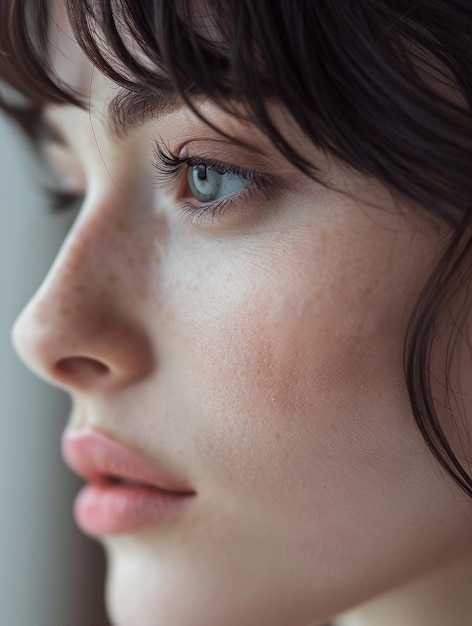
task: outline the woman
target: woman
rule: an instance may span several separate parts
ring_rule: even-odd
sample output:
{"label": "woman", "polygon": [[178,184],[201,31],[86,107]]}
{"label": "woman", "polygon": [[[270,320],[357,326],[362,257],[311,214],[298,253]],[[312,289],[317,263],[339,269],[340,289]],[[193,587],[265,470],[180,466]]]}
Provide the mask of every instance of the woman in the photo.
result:
{"label": "woman", "polygon": [[75,406],[62,445],[66,462],[89,482],[76,500],[75,515],[80,528],[103,541],[109,560],[107,599],[111,619],[117,626],[316,626],[331,620],[338,626],[462,626],[471,622],[472,522],[470,351],[470,201],[472,194],[472,47],[472,8],[467,0],[271,1],[58,0],[49,4],[2,0],[0,74],[31,101],[29,115],[16,113],[62,181],[55,196],[82,204],[76,222],[44,283],[18,320],[13,337],[21,356],[41,377],[70,392]]}

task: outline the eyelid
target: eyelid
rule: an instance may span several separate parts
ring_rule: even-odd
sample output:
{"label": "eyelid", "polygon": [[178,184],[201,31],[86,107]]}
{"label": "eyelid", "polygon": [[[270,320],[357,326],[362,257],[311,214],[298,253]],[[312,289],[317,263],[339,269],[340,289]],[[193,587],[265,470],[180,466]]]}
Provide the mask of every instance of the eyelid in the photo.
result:
{"label": "eyelid", "polygon": [[49,140],[42,144],[42,151],[47,161],[51,166],[54,173],[58,175],[59,179],[58,184],[62,192],[79,195],[85,193],[86,184],[85,175],[79,162],[70,152],[65,145]]}

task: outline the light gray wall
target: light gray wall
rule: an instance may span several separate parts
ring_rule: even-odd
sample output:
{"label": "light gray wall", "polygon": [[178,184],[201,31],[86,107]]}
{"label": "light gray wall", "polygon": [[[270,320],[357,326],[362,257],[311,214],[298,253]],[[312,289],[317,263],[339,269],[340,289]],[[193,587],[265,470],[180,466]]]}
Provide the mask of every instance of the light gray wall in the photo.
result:
{"label": "light gray wall", "polygon": [[60,435],[65,425],[69,407],[67,398],[34,378],[18,360],[10,345],[10,328],[16,316],[39,284],[46,272],[69,226],[70,217],[49,215],[37,184],[38,173],[27,142],[20,139],[11,122],[0,116],[0,624],[7,626],[106,626],[102,600],[103,555],[97,546],[79,534],[74,525],[71,512],[73,498],[79,483],[62,464],[59,452]]}

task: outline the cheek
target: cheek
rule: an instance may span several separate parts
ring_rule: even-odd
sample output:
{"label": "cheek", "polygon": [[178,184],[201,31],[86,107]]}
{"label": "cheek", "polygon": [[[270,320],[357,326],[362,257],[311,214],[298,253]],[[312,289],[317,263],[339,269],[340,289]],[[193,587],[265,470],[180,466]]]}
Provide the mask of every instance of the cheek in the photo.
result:
{"label": "cheek", "polygon": [[[272,422],[292,419],[301,411],[312,412],[324,405],[356,403],[374,388],[378,396],[379,385],[384,388],[402,377],[402,341],[409,307],[405,293],[411,286],[402,275],[392,277],[388,261],[374,250],[342,254],[342,245],[336,248],[312,243],[301,247],[298,239],[292,246],[286,241],[282,252],[275,252],[273,247],[237,258],[218,259],[218,265],[209,262],[197,275],[178,270],[177,275],[187,277],[187,281],[171,285],[163,300],[172,312],[174,354],[180,355],[186,383],[200,389],[199,406],[224,402],[242,404],[246,410],[236,412],[241,418],[248,413],[247,404],[270,409]],[[264,413],[259,412],[259,419],[264,419]]]}
{"label": "cheek", "polygon": [[[231,449],[243,450],[249,459],[268,459],[267,483],[277,485],[291,475],[308,475],[321,460],[317,471],[332,484],[340,474],[349,474],[359,463],[394,462],[385,471],[393,471],[399,460],[392,451],[398,443],[395,439],[407,409],[407,400],[402,390],[402,344],[400,332],[392,334],[392,326],[387,323],[391,311],[381,311],[374,321],[363,303],[327,302],[321,295],[313,294],[303,300],[296,293],[276,302],[260,288],[239,308],[233,307],[225,320],[200,337],[194,363],[200,354],[205,354],[205,362],[194,376],[197,406],[204,407],[207,414],[232,443]],[[384,333],[384,325],[390,328]]]}
{"label": "cheek", "polygon": [[[406,455],[409,447],[403,440],[405,433],[401,423],[408,411],[402,372],[403,332],[412,303],[405,294],[415,292],[416,286],[399,260],[405,249],[398,250],[398,259],[392,259],[392,245],[362,236],[363,249],[350,242],[326,233],[303,243],[301,236],[285,239],[282,250],[272,245],[236,258],[219,257],[218,264],[209,262],[198,276],[186,274],[189,281],[182,289],[169,289],[176,340],[174,358],[181,382],[180,397],[185,398],[189,407],[198,407],[201,433],[207,428],[213,435],[204,442],[208,453],[213,444],[215,454],[224,449],[228,459],[249,464],[270,456],[270,472],[304,473],[314,457],[323,459],[322,475],[327,477],[332,463],[338,473],[340,455],[348,472],[358,463],[385,463],[385,474],[399,461],[397,454]],[[297,451],[307,455],[298,466],[292,462]],[[401,268],[392,276],[391,266]]]}

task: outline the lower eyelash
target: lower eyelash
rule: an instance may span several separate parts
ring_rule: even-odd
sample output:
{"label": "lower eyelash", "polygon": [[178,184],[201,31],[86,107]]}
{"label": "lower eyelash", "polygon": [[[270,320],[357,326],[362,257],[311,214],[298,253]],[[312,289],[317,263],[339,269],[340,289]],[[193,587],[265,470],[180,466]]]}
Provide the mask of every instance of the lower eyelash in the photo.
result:
{"label": "lower eyelash", "polygon": [[211,221],[217,221],[229,206],[237,200],[241,202],[241,197],[242,193],[251,194],[256,190],[250,187],[242,190],[242,191],[234,195],[223,198],[217,201],[196,207],[189,203],[182,202],[179,207],[185,222],[194,224],[198,226],[204,219],[208,219]]}

